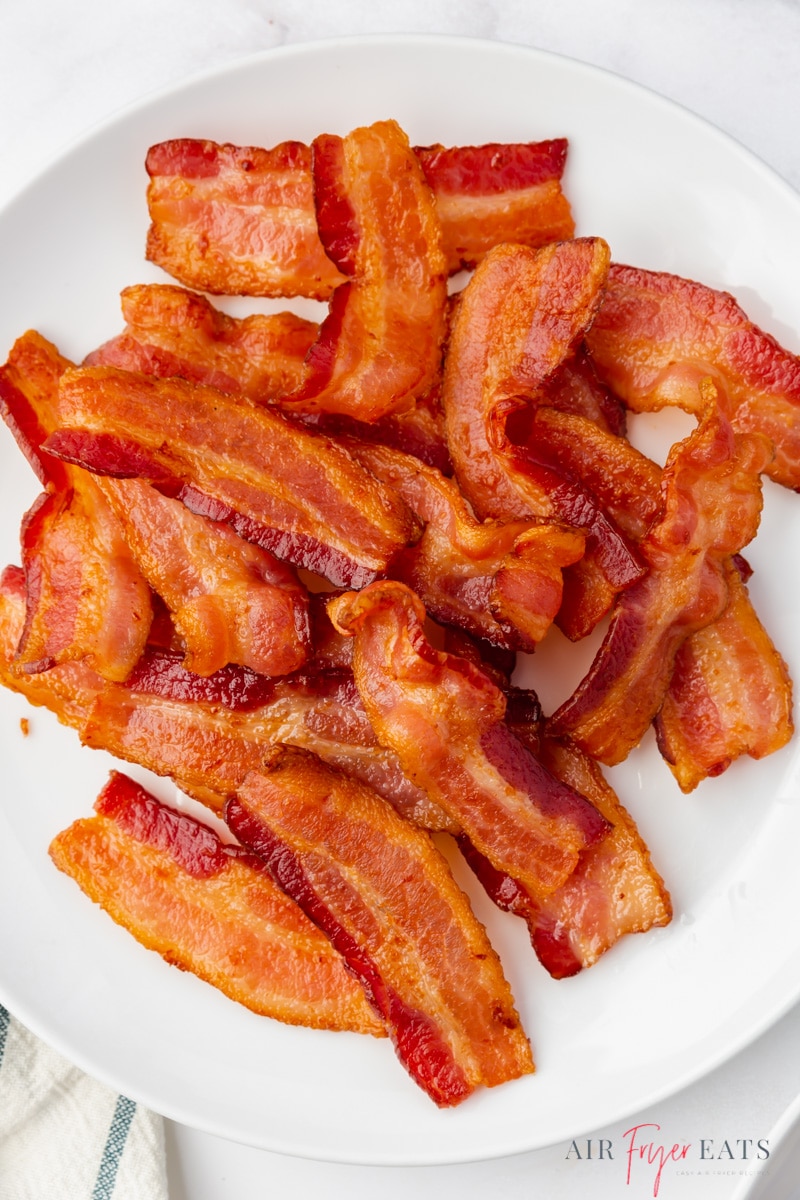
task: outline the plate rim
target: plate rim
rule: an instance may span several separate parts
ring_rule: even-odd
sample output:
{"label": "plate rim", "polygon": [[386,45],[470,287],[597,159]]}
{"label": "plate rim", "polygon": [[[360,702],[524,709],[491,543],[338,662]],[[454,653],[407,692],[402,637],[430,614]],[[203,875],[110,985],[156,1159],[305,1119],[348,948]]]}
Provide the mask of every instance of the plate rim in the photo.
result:
{"label": "plate rim", "polygon": [[474,35],[431,32],[404,32],[343,34],[284,43],[247,54],[230,61],[188,72],[172,82],[158,85],[119,105],[66,140],[45,160],[35,167],[0,204],[0,218],[32,188],[86,143],[101,135],[110,127],[183,91],[243,70],[255,69],[276,59],[357,46],[406,45],[449,45],[454,48],[471,48],[519,55],[564,63],[581,72],[608,78],[635,93],[644,93],[667,109],[678,110],[690,121],[729,144],[795,197],[800,197],[800,192],[770,163],[736,136],[700,114],[685,103],[668,96],[652,86],[632,79],[615,69],[566,53],[532,45]]}

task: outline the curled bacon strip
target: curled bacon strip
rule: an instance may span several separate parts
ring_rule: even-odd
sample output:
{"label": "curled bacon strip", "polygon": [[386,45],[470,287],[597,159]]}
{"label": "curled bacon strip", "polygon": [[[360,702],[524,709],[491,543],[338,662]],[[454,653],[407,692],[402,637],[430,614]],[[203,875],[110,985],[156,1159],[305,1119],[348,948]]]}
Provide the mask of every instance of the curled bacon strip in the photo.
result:
{"label": "curled bacon strip", "polygon": [[570,601],[570,612],[584,614],[583,622],[567,630],[573,637],[583,636],[609,607],[615,594],[641,575],[643,568],[638,556],[586,487],[563,471],[538,440],[513,437],[514,424],[545,397],[544,387],[578,346],[599,305],[609,257],[608,246],[600,239],[578,239],[533,251],[517,246],[500,246],[487,255],[464,290],[454,320],[445,367],[443,395],[449,449],[460,486],[479,517],[517,518],[534,516],[560,520],[588,531],[586,555],[568,576],[580,599]]}
{"label": "curled bacon strip", "polygon": [[[303,421],[336,438],[347,437],[388,446],[419,459],[449,477],[454,473],[447,444],[444,415],[441,399],[442,376],[440,371],[432,388],[424,395],[417,397],[412,407],[371,421],[365,421],[343,414],[317,412],[301,414]],[[444,349],[445,354],[449,331],[458,303],[458,294],[448,296],[445,310],[446,322]]]}
{"label": "curled bacon strip", "polygon": [[300,751],[278,747],[269,755],[262,773],[250,775],[226,808],[226,820],[237,838],[264,859],[283,888],[330,938],[386,1026],[399,1058],[415,1082],[441,1107],[458,1105],[480,1085],[492,1086],[534,1071],[530,1047],[520,1024],[500,962],[445,861],[428,836],[400,819],[379,796]]}
{"label": "curled bacon strip", "polygon": [[650,568],[647,574],[619,597],[605,638],[585,679],[551,719],[551,731],[571,736],[586,752],[608,765],[621,761],[640,740],[657,712],[666,693],[678,648],[690,633],[711,623],[722,614],[729,600],[724,561],[756,535],[761,509],[760,474],[772,454],[764,438],[734,434],[728,421],[712,403],[695,432],[674,447],[664,470],[664,513],[639,546]]}
{"label": "curled bacon strip", "polygon": [[[111,366],[160,377],[175,376],[205,384],[232,395],[243,395],[258,403],[275,402],[298,387],[305,375],[305,356],[318,337],[319,325],[288,312],[234,318],[214,308],[206,298],[178,287],[153,284],[125,288],[121,294],[126,330],[85,357],[83,366]],[[341,414],[302,414],[305,422],[334,437],[341,433],[388,443],[446,471],[450,470],[437,386],[427,395],[419,398],[412,409],[367,423]]]}
{"label": "curled bacon strip", "polygon": [[669,686],[655,722],[659,748],[684,793],[693,790],[703,779],[720,774],[736,758],[745,753],[757,759],[774,752],[787,743],[793,733],[792,686],[786,665],[752,607],[746,585],[734,560],[725,565],[730,600],[723,614],[712,624],[692,634],[678,650]]}
{"label": "curled bacon strip", "polygon": [[151,222],[147,240],[147,257],[184,284],[211,293],[327,298],[343,278],[320,244],[314,212],[310,147],[298,142],[285,142],[269,150],[186,138],[164,142],[150,148],[145,164],[150,179],[147,198]]}
{"label": "curled bacon strip", "polygon": [[576,866],[581,850],[603,837],[608,826],[586,799],[552,777],[503,724],[506,699],[485,673],[466,660],[434,649],[423,633],[424,608],[414,593],[402,583],[385,581],[332,600],[327,608],[336,627],[354,636],[354,675],[362,700],[379,742],[396,753],[407,775],[453,818],[474,844],[498,868],[524,883],[537,896],[549,894],[564,883]]}
{"label": "curled bacon strip", "polygon": [[[743,752],[759,757],[781,747],[791,734],[791,689],[786,669],[754,611],[733,559],[724,563],[731,599],[719,620],[689,636],[678,651],[668,692],[655,724],[659,747],[683,789],[689,791],[704,777],[721,771]],[[623,439],[608,436],[604,430],[573,414],[567,421],[560,411],[543,407],[536,410],[530,434],[566,472],[582,478],[626,535],[638,543],[660,514],[661,470]],[[731,689],[728,680],[738,677],[737,687]],[[739,662],[738,671],[730,665]]]}
{"label": "curled bacon strip", "polygon": [[478,146],[448,147],[437,145],[416,148],[415,152],[436,198],[437,211],[441,222],[443,247],[451,273],[465,267],[473,268],[493,246],[510,242],[536,247],[573,237],[574,224],[569,203],[561,187],[568,149],[567,139],[561,138],[529,143],[505,144],[490,143]]}
{"label": "curled bacon strip", "polygon": [[545,634],[562,603],[562,569],[582,557],[585,539],[579,531],[560,525],[522,520],[510,522],[476,521],[456,484],[417,460],[384,446],[359,443],[349,439],[345,445],[376,477],[395,488],[425,527],[419,540],[395,558],[391,574],[409,585],[422,599],[429,614],[437,620],[463,628],[474,636],[510,649],[531,651]]}
{"label": "curled bacon strip", "polygon": [[100,479],[96,482],[118,518],[132,554],[153,589],[165,600],[186,652],[186,665],[196,674],[209,675],[230,663],[237,663],[267,675],[284,675],[300,667],[311,652],[307,594],[291,568],[260,548],[243,541],[229,527],[193,513],[177,500],[164,496],[139,479]]}
{"label": "curled bacon strip", "polygon": [[551,516],[554,510],[545,490],[506,463],[508,444],[505,425],[511,414],[530,405],[540,389],[579,344],[599,305],[609,257],[608,246],[600,239],[577,239],[535,251],[512,245],[499,246],[487,255],[460,296],[450,335],[443,388],[448,443],[459,483],[478,516],[507,518],[535,515]]}
{"label": "curled bacon strip", "polygon": [[67,661],[44,672],[31,674],[18,672],[15,668],[16,650],[24,628],[26,612],[26,586],[24,571],[18,566],[7,566],[0,575],[0,682],[10,690],[23,694],[33,705],[45,707],[54,712],[61,723],[78,730],[85,720],[87,711],[106,682],[83,661]]}
{"label": "curled bacon strip", "polygon": [[292,563],[324,574],[337,586],[357,586],[383,572],[392,556],[415,532],[411,515],[396,495],[379,483],[334,442],[294,425],[282,416],[205,386],[178,379],[162,379],[109,367],[93,367],[67,372],[61,382],[59,405],[63,427],[48,439],[47,450],[96,472],[122,478],[138,476],[175,495],[195,511],[230,524],[242,536]]}
{"label": "curled bacon strip", "polygon": [[17,340],[5,365],[0,370],[0,397],[3,415],[31,465],[48,490],[40,496],[23,519],[21,533],[22,563],[26,575],[27,611],[16,658],[16,671],[37,672],[68,660],[85,659],[108,679],[120,680],[128,676],[146,641],[153,616],[149,589],[124,540],[120,525],[91,475],[42,453],[42,444],[58,421],[57,399],[60,379],[71,365],[51,343],[32,331]]}
{"label": "curled bacon strip", "polygon": [[596,763],[568,742],[557,742],[546,738],[539,741],[539,753],[550,771],[588,797],[611,825],[611,831],[602,842],[584,851],[578,866],[566,883],[547,898],[536,900],[518,882],[496,870],[463,836],[458,839],[463,854],[494,903],[527,921],[533,948],[542,964],[554,978],[567,978],[592,965],[622,937],[668,924],[673,914],[670,897],[632,818],[603,777]]}
{"label": "curled bacon strip", "polygon": [[606,294],[586,342],[600,376],[634,411],[650,411],[674,404],[696,414],[702,406],[697,385],[703,376],[716,378],[725,411],[737,430],[761,433],[774,442],[775,460],[765,468],[768,476],[793,489],[800,488],[800,358],[781,347],[774,338],[754,325],[731,295],[674,275],[614,264],[610,269]]}
{"label": "curled bacon strip", "polygon": [[126,288],[121,293],[122,313],[126,324],[124,332],[89,354],[84,361],[85,366],[108,365],[159,376],[176,376],[210,385],[228,393],[240,393],[259,403],[298,387],[305,373],[304,358],[317,336],[319,326],[290,312],[255,314],[239,319],[217,310],[206,297],[169,285],[139,285]]}
{"label": "curled bacon strip", "polygon": [[68,487],[71,479],[70,468],[42,452],[41,447],[47,436],[57,425],[57,397],[60,377],[74,365],[58,352],[58,348],[32,329],[17,339],[6,362],[0,369],[0,414],[12,433],[20,449],[42,485],[51,488]]}
{"label": "curled bacon strip", "polygon": [[155,950],[169,963],[189,971],[253,1011],[290,1024],[384,1036],[386,1032],[328,940],[274,882],[258,857],[224,841],[209,827],[171,809],[125,775],[113,771],[95,804],[95,815],[75,822],[52,841],[48,852],[56,866],[76,881],[83,891],[148,949]]}
{"label": "curled bacon strip", "polygon": [[410,407],[430,390],[439,376],[446,319],[446,265],[440,246],[440,229],[433,198],[405,135],[396,122],[388,121],[355,130],[344,138],[326,134],[313,142],[313,171],[319,232],[328,254],[350,281],[336,289],[319,337],[306,358],[306,379],[294,393],[281,399],[282,405],[295,411],[343,413],[367,422]]}
{"label": "curled bacon strip", "polygon": [[42,494],[24,517],[21,534],[22,562],[25,573],[27,602],[26,620],[16,655],[15,671],[38,672],[70,660],[83,659],[109,680],[125,680],[138,659],[146,641],[152,617],[150,594],[145,580],[130,553],[120,525],[93,480],[76,470],[71,488]]}

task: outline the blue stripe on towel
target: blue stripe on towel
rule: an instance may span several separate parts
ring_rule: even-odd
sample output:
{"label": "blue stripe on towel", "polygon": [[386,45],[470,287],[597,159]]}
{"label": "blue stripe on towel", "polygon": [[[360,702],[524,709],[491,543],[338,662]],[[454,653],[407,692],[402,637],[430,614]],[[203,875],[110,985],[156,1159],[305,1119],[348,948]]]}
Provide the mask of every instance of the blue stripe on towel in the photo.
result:
{"label": "blue stripe on towel", "polygon": [[0,1066],[2,1062],[10,1021],[10,1015],[8,1011],[4,1006],[0,1005]]}
{"label": "blue stripe on towel", "polygon": [[121,1095],[118,1098],[106,1141],[91,1200],[111,1200],[115,1185],[118,1167],[136,1109],[136,1103]]}

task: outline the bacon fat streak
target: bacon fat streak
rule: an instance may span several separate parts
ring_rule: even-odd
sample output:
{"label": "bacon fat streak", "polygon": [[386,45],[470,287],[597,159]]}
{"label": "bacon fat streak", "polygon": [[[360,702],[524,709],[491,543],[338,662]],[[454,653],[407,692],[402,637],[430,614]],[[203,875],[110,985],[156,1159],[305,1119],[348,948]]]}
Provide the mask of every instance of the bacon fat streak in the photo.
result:
{"label": "bacon fat streak", "polygon": [[276,748],[269,756],[261,773],[251,774],[226,808],[226,820],[237,837],[265,860],[278,881],[331,939],[388,1029],[398,1056],[412,1077],[440,1107],[459,1104],[479,1085],[493,1086],[533,1071],[533,1059],[497,956],[443,858],[427,834],[402,821],[384,801],[365,786],[346,778],[302,751]]}

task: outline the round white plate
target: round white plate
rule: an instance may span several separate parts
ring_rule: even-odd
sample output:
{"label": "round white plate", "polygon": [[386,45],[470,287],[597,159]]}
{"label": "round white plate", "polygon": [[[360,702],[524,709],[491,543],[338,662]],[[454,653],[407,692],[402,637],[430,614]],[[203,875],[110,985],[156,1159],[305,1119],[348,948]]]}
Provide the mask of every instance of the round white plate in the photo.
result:
{"label": "round white plate", "polygon": [[[681,796],[649,739],[612,777],[621,797],[633,812],[672,891],[676,915],[671,928],[627,939],[588,973],[556,984],[537,966],[521,921],[495,912],[477,893],[475,907],[490,927],[536,1051],[537,1075],[475,1096],[455,1111],[440,1112],[405,1076],[386,1042],[284,1027],[251,1014],[137,945],[49,864],[50,837],[90,808],[111,762],[104,754],[80,749],[73,733],[5,691],[0,697],[0,789],[0,997],[24,1023],[89,1072],[173,1119],[219,1135],[290,1154],[357,1163],[425,1164],[464,1161],[542,1147],[621,1118],[694,1081],[754,1039],[800,995],[800,926],[795,919],[799,819],[796,744],[760,764],[746,760],[688,797]],[[752,318],[800,351],[800,199],[743,148],[672,104],[605,72],[529,49],[450,38],[397,36],[287,47],[197,80],[130,110],[70,150],[0,214],[0,260],[3,270],[0,354],[28,327],[36,327],[75,360],[121,328],[117,294],[127,284],[166,278],[145,262],[145,152],[151,143],[183,134],[265,146],[394,116],[416,144],[570,137],[566,183],[581,233],[605,236],[617,261],[679,272],[734,291]],[[762,531],[751,550],[754,601],[789,663],[800,669],[799,575],[800,499],[769,486]],[[4,426],[0,431],[0,562],[18,561],[18,520],[37,487]],[[538,657],[536,679],[548,708],[566,693],[579,666],[555,646]],[[21,734],[20,717],[31,716],[29,737]]]}

